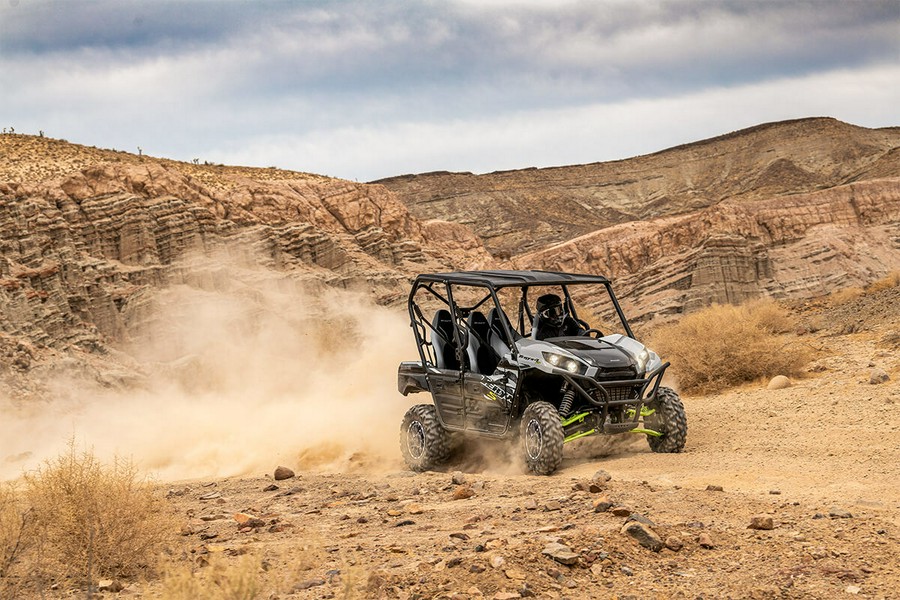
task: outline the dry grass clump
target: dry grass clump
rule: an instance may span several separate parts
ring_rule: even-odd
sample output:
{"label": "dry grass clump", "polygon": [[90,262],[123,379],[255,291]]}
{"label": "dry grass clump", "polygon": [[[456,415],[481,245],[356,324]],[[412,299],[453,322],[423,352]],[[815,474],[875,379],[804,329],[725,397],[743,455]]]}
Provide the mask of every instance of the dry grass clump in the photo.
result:
{"label": "dry grass clump", "polygon": [[860,287],[849,287],[836,290],[828,295],[828,302],[833,306],[838,306],[850,302],[859,298],[866,292]]}
{"label": "dry grass clump", "polygon": [[900,270],[896,271],[893,271],[884,277],[868,285],[865,289],[866,293],[875,293],[887,289],[889,289],[900,286]]}
{"label": "dry grass clump", "polygon": [[152,573],[160,557],[174,538],[177,530],[172,512],[161,497],[156,495],[147,481],[139,477],[132,462],[117,459],[110,465],[103,465],[90,451],[78,452],[71,441],[68,450],[24,477],[25,486],[23,499],[34,519],[33,529],[29,533],[37,549],[26,557],[30,572],[37,582],[70,580],[73,584],[93,586],[99,578],[117,578]]}
{"label": "dry grass clump", "polygon": [[12,482],[0,486],[0,598],[17,598],[22,587],[26,569],[23,563],[23,557],[28,555],[35,542],[33,534],[34,521],[33,514],[24,503],[22,496]]}
{"label": "dry grass clump", "polygon": [[681,387],[686,391],[712,392],[742,383],[776,375],[795,375],[810,360],[810,353],[796,341],[795,337],[786,333],[794,329],[795,321],[787,311],[770,300],[761,300],[740,306],[716,305],[685,317],[677,323],[659,328],[653,337],[654,349],[666,360],[670,360]]}
{"label": "dry grass clump", "polygon": [[871,283],[864,287],[850,287],[837,290],[831,293],[828,297],[829,303],[833,306],[842,305],[857,299],[865,295],[874,294],[878,292],[900,286],[900,270],[890,272],[884,277]]}
{"label": "dry grass clump", "polygon": [[253,600],[259,596],[261,588],[258,576],[260,568],[260,560],[252,555],[245,555],[234,565],[229,565],[222,557],[215,557],[210,561],[209,566],[198,572],[194,572],[190,567],[183,565],[175,566],[165,571],[161,600]]}

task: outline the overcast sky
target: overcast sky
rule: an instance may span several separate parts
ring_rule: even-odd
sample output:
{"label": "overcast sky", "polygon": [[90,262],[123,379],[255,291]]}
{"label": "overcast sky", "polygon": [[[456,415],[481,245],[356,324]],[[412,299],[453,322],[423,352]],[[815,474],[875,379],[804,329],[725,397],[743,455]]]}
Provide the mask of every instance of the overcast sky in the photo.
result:
{"label": "overcast sky", "polygon": [[496,170],[584,163],[630,157],[769,121],[812,116],[829,116],[867,127],[900,125],[900,0],[767,1],[513,0],[354,1],[0,0],[0,125],[79,143],[179,159],[286,168],[364,181],[394,175],[435,170],[486,172]]}

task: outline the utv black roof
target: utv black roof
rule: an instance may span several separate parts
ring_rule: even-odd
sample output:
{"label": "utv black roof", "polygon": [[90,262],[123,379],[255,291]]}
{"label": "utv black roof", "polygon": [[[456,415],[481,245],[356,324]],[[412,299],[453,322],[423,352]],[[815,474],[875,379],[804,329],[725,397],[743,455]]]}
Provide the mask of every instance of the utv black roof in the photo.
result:
{"label": "utv black roof", "polygon": [[497,289],[505,287],[522,287],[550,285],[591,284],[606,284],[610,282],[605,276],[582,274],[575,274],[551,271],[533,270],[484,270],[482,271],[465,271],[442,273],[421,274],[417,276],[416,282],[440,282],[456,284],[487,285]]}

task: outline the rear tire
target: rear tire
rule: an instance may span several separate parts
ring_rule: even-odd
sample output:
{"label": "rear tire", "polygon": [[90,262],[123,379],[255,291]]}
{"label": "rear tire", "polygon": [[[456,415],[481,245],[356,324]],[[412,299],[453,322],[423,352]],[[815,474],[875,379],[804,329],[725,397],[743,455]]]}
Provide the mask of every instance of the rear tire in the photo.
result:
{"label": "rear tire", "polygon": [[678,394],[670,388],[660,387],[657,392],[656,400],[648,405],[655,410],[653,414],[644,418],[644,428],[659,432],[661,436],[647,436],[648,442],[652,451],[658,453],[680,453],[685,446],[687,434],[687,421],[684,406]]}
{"label": "rear tire", "polygon": [[548,475],[554,472],[562,462],[564,435],[560,417],[556,408],[547,402],[539,401],[528,405],[523,413],[520,426],[520,443],[527,469],[535,474]]}
{"label": "rear tire", "polygon": [[450,454],[450,442],[449,433],[439,424],[435,406],[426,404],[412,406],[405,414],[400,429],[400,446],[402,455],[406,464],[411,470],[420,472],[434,468],[447,460]]}

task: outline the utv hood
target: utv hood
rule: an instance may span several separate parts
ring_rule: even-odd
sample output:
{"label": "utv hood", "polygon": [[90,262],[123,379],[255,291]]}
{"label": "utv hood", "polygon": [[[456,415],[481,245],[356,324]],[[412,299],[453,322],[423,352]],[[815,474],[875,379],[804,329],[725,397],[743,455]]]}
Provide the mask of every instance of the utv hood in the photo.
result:
{"label": "utv hood", "polygon": [[637,377],[637,370],[635,358],[624,348],[606,339],[596,339],[583,337],[575,338],[557,338],[552,340],[553,344],[572,353],[589,364],[598,368],[597,375],[602,378],[632,379]]}

